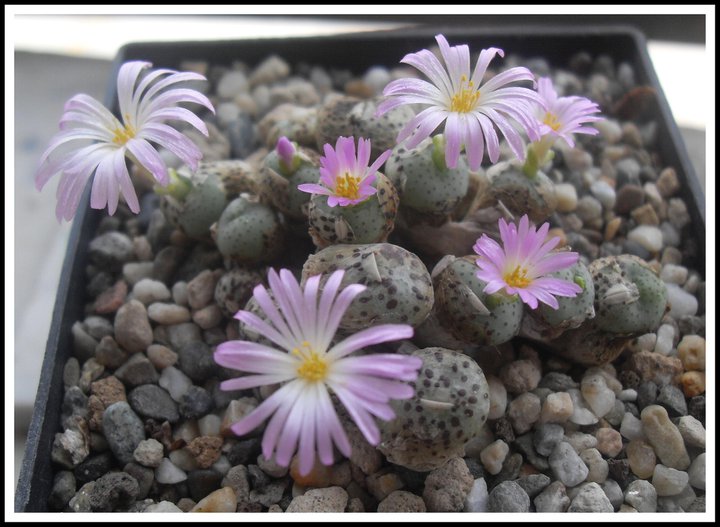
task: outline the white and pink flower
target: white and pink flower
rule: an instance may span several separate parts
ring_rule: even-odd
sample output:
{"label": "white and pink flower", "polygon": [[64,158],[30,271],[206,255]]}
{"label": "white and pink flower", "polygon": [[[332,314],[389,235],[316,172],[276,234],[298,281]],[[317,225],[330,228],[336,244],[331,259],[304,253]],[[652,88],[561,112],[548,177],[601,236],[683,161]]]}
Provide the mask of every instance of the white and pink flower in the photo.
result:
{"label": "white and pink flower", "polygon": [[528,216],[524,214],[517,227],[514,223],[507,224],[503,218],[498,221],[502,246],[485,234],[477,241],[473,248],[479,256],[476,262],[480,269],[475,275],[488,284],[484,288],[485,293],[492,294],[504,289],[507,294],[512,295],[517,294],[531,309],[537,309],[539,300],[556,310],[559,306],[556,296],[573,297],[582,292],[582,288],[578,284],[546,275],[573,266],[579,259],[578,253],[568,251],[552,252],[559,242],[558,236],[547,240],[549,224],[545,223],[537,230],[529,224]]}
{"label": "white and pink flower", "polygon": [[540,122],[540,132],[543,137],[549,137],[553,143],[560,137],[571,148],[575,146],[572,135],[576,133],[594,135],[598,134],[598,130],[592,127],[582,126],[587,123],[600,121],[604,118],[594,115],[600,112],[598,105],[586,98],[578,96],[558,97],[550,78],[545,77],[538,79],[538,93],[545,103],[542,105],[538,104],[535,109],[537,118]]}
{"label": "white and pink flower", "polygon": [[207,136],[207,128],[201,119],[188,109],[178,106],[182,102],[197,103],[215,112],[208,98],[195,89],[174,87],[179,82],[207,80],[197,73],[157,69],[140,78],[142,71],[152,66],[149,62],[133,61],[122,64],[118,73],[117,88],[121,121],[97,100],[87,94],[77,94],[67,102],[59,124],[60,130],[51,140],[49,147],[43,154],[35,177],[36,186],[40,191],[54,175],[60,175],[57,197],[56,217],[70,221],[75,214],[86,183],[93,176],[91,207],[97,209],[108,207],[109,215],[115,214],[121,193],[132,212],[139,213],[139,202],[126,165],[125,156],[129,157],[144,167],[163,186],[169,182],[168,170],[162,158],[152,143],[162,146],[174,154],[194,170],[203,156],[198,148],[189,138],[166,124],[167,120],[185,121]]}
{"label": "white and pink flower", "polygon": [[268,385],[282,384],[279,388],[248,415],[232,426],[234,434],[245,435],[269,419],[262,440],[262,452],[266,459],[274,458],[279,465],[288,466],[294,453],[298,452],[300,474],[307,474],[313,467],[316,455],[325,466],[333,463],[333,444],[345,456],[351,456],[351,445],[331,400],[330,392],[334,393],[370,444],[377,445],[381,435],[373,417],[391,421],[396,416],[389,403],[391,399],[409,399],[415,391],[407,382],[416,380],[422,361],[417,357],[395,354],[370,354],[362,356],[349,356],[354,352],[375,344],[413,337],[412,326],[387,324],[368,328],[334,344],[335,333],[345,312],[355,297],[366,288],[354,283],[340,290],[344,271],[340,270],[331,274],[320,292],[320,275],[309,278],[303,290],[290,271],[283,269],[278,273],[270,269],[268,280],[272,297],[262,284],[254,288],[254,297],[266,317],[267,321],[248,311],[239,311],[235,317],[249,328],[271,340],[277,348],[249,341],[231,341],[219,345],[214,355],[215,361],[222,366],[250,374],[223,382],[220,387],[225,390],[239,390]]}
{"label": "white and pink flower", "polygon": [[470,68],[470,53],[467,45],[450,46],[444,36],[440,34],[435,37],[445,64],[444,66],[432,52],[424,49],[407,55],[400,61],[419,69],[431,81],[409,78],[397,79],[388,84],[382,94],[389,98],[379,105],[377,114],[381,115],[396,107],[407,104],[418,104],[427,106],[404,126],[397,138],[398,143],[407,140],[406,147],[413,148],[445,121],[444,134],[446,142],[445,159],[448,167],[455,168],[463,145],[471,168],[476,171],[481,165],[486,146],[490,161],[496,163],[500,154],[499,139],[495,129],[496,126],[508,142],[514,154],[520,159],[525,159],[525,144],[515,127],[516,123],[533,141],[539,139],[539,127],[533,111],[534,104],[544,104],[537,92],[529,88],[507,85],[521,81],[534,81],[534,75],[525,67],[513,67],[482,83],[489,64],[496,54],[504,56],[503,50],[494,47],[482,50],[471,75]]}
{"label": "white and pink flower", "polygon": [[329,144],[324,145],[325,156],[320,158],[320,184],[304,184],[298,185],[298,189],[304,192],[328,196],[328,207],[355,205],[364,201],[376,193],[377,189],[373,185],[376,180],[376,173],[391,154],[391,149],[384,152],[369,166],[371,152],[371,143],[369,139],[358,138],[357,156],[354,137],[338,137],[335,149]]}

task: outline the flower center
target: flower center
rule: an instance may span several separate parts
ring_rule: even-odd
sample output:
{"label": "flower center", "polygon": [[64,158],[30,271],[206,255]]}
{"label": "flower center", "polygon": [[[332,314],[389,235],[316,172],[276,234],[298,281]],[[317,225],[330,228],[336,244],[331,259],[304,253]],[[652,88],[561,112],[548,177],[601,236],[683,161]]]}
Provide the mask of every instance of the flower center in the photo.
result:
{"label": "flower center", "polygon": [[523,268],[519,265],[514,268],[512,272],[504,274],[503,278],[506,283],[512,287],[519,288],[525,288],[530,284],[532,280],[527,277],[527,269]]}
{"label": "flower center", "polygon": [[475,89],[473,82],[468,80],[464,74],[461,78],[460,88],[459,92],[454,95],[451,100],[450,111],[455,112],[466,113],[472,111],[475,107],[480,95],[479,91]]}
{"label": "flower center", "polygon": [[553,131],[557,132],[561,125],[557,115],[551,112],[547,112],[543,120],[543,123],[550,127]]}
{"label": "flower center", "polygon": [[125,123],[128,123],[123,125],[116,121],[118,126],[113,131],[113,142],[121,146],[125,145],[129,140],[135,137],[137,133],[135,129],[130,123],[130,118],[128,114],[125,114]]}
{"label": "flower center", "polygon": [[322,381],[327,376],[328,364],[321,355],[315,352],[307,341],[304,341],[301,346],[293,349],[292,352],[301,358],[302,362],[297,371],[298,376],[308,381],[313,382]]}
{"label": "flower center", "polygon": [[338,176],[335,183],[335,194],[340,197],[351,199],[358,199],[359,195],[360,179],[346,171],[342,176]]}

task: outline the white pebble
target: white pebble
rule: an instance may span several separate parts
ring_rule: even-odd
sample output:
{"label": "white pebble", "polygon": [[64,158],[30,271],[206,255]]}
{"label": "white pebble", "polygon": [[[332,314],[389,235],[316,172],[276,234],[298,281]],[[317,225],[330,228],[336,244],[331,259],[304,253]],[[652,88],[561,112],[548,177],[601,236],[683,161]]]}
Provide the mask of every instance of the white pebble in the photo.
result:
{"label": "white pebble", "polygon": [[587,375],[581,380],[581,390],[583,397],[596,416],[602,417],[612,410],[614,406],[616,397],[614,392],[608,387],[604,376],[598,373],[597,374]]}
{"label": "white pebble", "polygon": [[498,439],[487,447],[481,452],[480,459],[485,469],[492,475],[496,475],[501,471],[503,463],[509,452],[509,446],[502,440]]}
{"label": "white pebble", "polygon": [[701,422],[692,416],[688,415],[680,418],[677,425],[679,431],[687,447],[701,448],[706,449],[706,431]]}
{"label": "white pebble", "polygon": [[647,250],[651,252],[659,252],[663,247],[663,238],[662,231],[657,227],[649,225],[640,225],[628,233],[627,238],[639,244]]}
{"label": "white pebble", "polygon": [[220,436],[221,423],[222,421],[220,417],[214,414],[209,414],[199,419],[198,420],[198,425],[199,431],[201,436]]}
{"label": "white pebble", "polygon": [[686,281],[688,277],[688,269],[683,266],[669,263],[664,265],[660,273],[660,277],[663,282],[683,285]]}
{"label": "white pebble", "polygon": [[575,210],[578,202],[578,198],[576,190],[574,186],[568,183],[555,184],[555,193],[557,200],[557,212],[571,212]]}
{"label": "white pebble", "polygon": [[236,121],[240,114],[240,108],[233,102],[224,102],[216,105],[216,115],[219,123],[224,126],[227,126]]}
{"label": "white pebble", "polygon": [[679,494],[685,487],[688,483],[689,477],[687,472],[682,471],[668,467],[662,464],[657,464],[654,469],[652,480],[652,484],[655,488],[658,496],[673,496]]}
{"label": "white pebble", "polygon": [[485,512],[487,508],[488,494],[487,484],[484,478],[479,478],[474,480],[474,483],[465,499],[464,510],[466,512]]}
{"label": "white pebble", "polygon": [[154,302],[167,300],[171,297],[170,292],[163,282],[147,278],[144,278],[135,284],[132,291],[133,298],[141,302],[146,305],[150,304]]}
{"label": "white pebble", "polygon": [[122,269],[123,277],[129,285],[133,286],[143,279],[149,279],[152,275],[154,264],[153,262],[129,262],[124,264]]}
{"label": "white pebble", "polygon": [[614,189],[605,180],[598,180],[591,185],[590,190],[595,197],[603,206],[607,210],[611,210],[614,208],[616,200],[616,194]]}
{"label": "white pebble", "polygon": [[505,413],[507,405],[507,392],[505,386],[499,378],[493,375],[488,375],[486,379],[488,384],[489,391],[490,405],[489,413],[487,418],[492,420],[502,417]]}
{"label": "white pebble", "polygon": [[155,478],[158,483],[165,484],[175,484],[187,480],[187,474],[182,470],[176,466],[167,458],[164,457],[159,467],[155,469]]}
{"label": "white pebble", "polygon": [[706,454],[702,453],[694,459],[688,470],[689,480],[690,485],[695,488],[701,490],[706,490]]}
{"label": "white pebble", "polygon": [[637,345],[640,351],[653,351],[656,345],[657,335],[654,333],[649,333],[639,336],[637,340]]}
{"label": "white pebble", "polygon": [[694,296],[675,284],[666,284],[666,288],[670,305],[669,315],[675,319],[678,320],[684,316],[695,315],[698,310],[698,301]]}
{"label": "white pebble", "polygon": [[185,395],[193,384],[190,378],[180,370],[173,366],[169,366],[163,370],[159,377],[158,384],[168,392],[173,400],[179,402],[184,394]]}
{"label": "white pebble", "polygon": [[669,324],[663,324],[657,331],[657,338],[654,350],[657,353],[668,356],[673,348],[673,341],[675,334],[675,330],[673,326]]}
{"label": "white pebble", "polygon": [[570,422],[580,425],[588,425],[598,423],[598,418],[587,406],[579,389],[569,389],[567,392],[571,397],[573,404],[573,412],[569,419]]}
{"label": "white pebble", "polygon": [[145,508],[144,512],[149,513],[162,513],[166,512],[173,513],[182,513],[183,511],[173,503],[169,501],[162,501],[158,503],[154,503],[150,505]]}
{"label": "white pebble", "polygon": [[643,431],[642,422],[630,412],[626,412],[622,420],[619,431],[622,436],[630,441],[638,439],[645,440],[645,435]]}
{"label": "white pebble", "polygon": [[622,137],[622,129],[620,125],[617,121],[610,119],[605,119],[592,125],[599,131],[601,137],[606,140],[610,144],[618,143]]}
{"label": "white pebble", "polygon": [[633,402],[637,400],[638,395],[636,390],[630,388],[622,390],[618,395],[617,393],[617,397],[620,401],[627,402]]}
{"label": "white pebble", "polygon": [[240,71],[229,71],[223,75],[218,84],[217,91],[218,96],[223,99],[232,99],[240,92],[248,91],[248,81],[246,75]]}

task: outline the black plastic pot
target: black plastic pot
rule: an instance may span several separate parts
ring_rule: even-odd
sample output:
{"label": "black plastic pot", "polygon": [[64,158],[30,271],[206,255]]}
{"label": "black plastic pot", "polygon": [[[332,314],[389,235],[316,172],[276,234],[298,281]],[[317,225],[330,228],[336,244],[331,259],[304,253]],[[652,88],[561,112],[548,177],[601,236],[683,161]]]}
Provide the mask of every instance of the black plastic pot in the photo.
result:
{"label": "black plastic pot", "polygon": [[[526,57],[543,57],[554,65],[566,65],[571,56],[582,49],[592,55],[607,54],[617,63],[625,61],[634,66],[637,82],[650,88],[656,95],[651,100],[658,124],[658,151],[662,153],[662,165],[674,167],[682,184],[682,195],[691,214],[694,235],[699,242],[697,268],[704,276],[705,246],[705,198],[649,58],[644,36],[631,27],[588,26],[568,27],[527,26],[503,27],[496,30],[433,26],[428,27],[324,37],[203,42],[135,43],[122,48],[115,60],[106,100],[108,108],[116,105],[115,77],[122,63],[128,60],[148,60],[156,67],[178,68],[183,60],[204,60],[216,64],[228,64],[240,60],[251,66],[275,53],[294,65],[301,63],[351,70],[358,75],[374,65],[396,66],[403,55],[434,45],[434,34],[443,33],[452,44],[467,43],[474,50],[495,46]],[[56,299],[55,307],[15,500],[15,511],[47,511],[47,500],[53,484],[53,469],[51,465],[51,449],[55,434],[61,431],[60,417],[63,394],[63,368],[72,351],[71,326],[82,318],[85,301],[85,270],[88,254],[88,245],[104,212],[89,209],[89,186],[73,224]]]}

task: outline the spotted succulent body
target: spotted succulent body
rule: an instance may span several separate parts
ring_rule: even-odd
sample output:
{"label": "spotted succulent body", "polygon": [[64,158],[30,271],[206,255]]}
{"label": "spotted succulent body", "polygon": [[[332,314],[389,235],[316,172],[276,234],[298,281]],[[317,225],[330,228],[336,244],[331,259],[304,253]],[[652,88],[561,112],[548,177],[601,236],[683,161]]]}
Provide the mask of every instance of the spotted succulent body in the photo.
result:
{"label": "spotted succulent body", "polygon": [[213,230],[213,236],[221,254],[228,259],[243,264],[255,264],[271,261],[279,255],[282,250],[284,239],[284,231],[275,211],[269,207],[245,196],[240,196],[229,203],[223,212]]}
{"label": "spotted succulent body", "polygon": [[381,440],[378,448],[390,462],[418,471],[431,471],[441,466],[451,458],[464,456],[465,445],[479,433],[486,421],[490,406],[488,385],[482,370],[475,361],[460,352],[438,347],[414,350],[411,354],[420,358],[424,361],[416,381],[411,383],[415,389],[415,395],[410,400],[397,400],[390,402],[397,416],[393,421],[380,422]]}
{"label": "spotted succulent body", "polygon": [[559,306],[557,310],[541,302],[536,310],[526,308],[526,315],[523,319],[523,333],[527,332],[545,338],[555,338],[568,329],[577,327],[588,319],[592,319],[595,315],[594,301],[595,297],[595,288],[592,276],[586,265],[580,261],[572,266],[562,270],[551,273],[548,276],[574,283],[582,287],[582,292],[573,297],[556,296]]}
{"label": "spotted succulent body", "polygon": [[439,225],[448,221],[450,215],[468,192],[469,171],[464,157],[459,158],[457,168],[438,167],[433,158],[436,147],[432,139],[428,138],[420,143],[416,148],[409,150],[401,145],[396,147],[385,166],[385,173],[398,189],[401,197],[401,212],[411,224],[424,223]]}
{"label": "spotted succulent body", "polygon": [[465,256],[460,258],[449,258],[444,261],[445,268],[434,274],[435,298],[435,312],[442,326],[457,339],[476,345],[497,345],[508,341],[519,333],[523,312],[523,304],[518,295],[510,296],[501,291],[493,294],[487,294],[482,291],[487,284],[476,276],[477,269],[476,256]]}
{"label": "spotted succulent body", "polygon": [[613,333],[638,335],[657,330],[667,309],[667,292],[664,284],[653,270],[641,259],[634,255],[622,255],[605,257],[591,262],[589,269],[592,274],[596,290],[595,299],[596,323],[599,329]]}
{"label": "spotted succulent body", "polygon": [[555,192],[555,185],[542,171],[538,171],[535,176],[529,177],[524,174],[517,164],[512,163],[496,164],[496,170],[488,171],[488,175],[491,179],[490,193],[494,200],[500,200],[511,212],[519,217],[525,214],[535,223],[542,223],[553,214],[557,206],[557,198]]}
{"label": "spotted succulent body", "polygon": [[665,285],[648,265],[641,259],[635,256],[622,254],[618,256],[610,256],[593,261],[588,268],[592,276],[595,290],[594,308],[596,317],[587,320],[577,328],[567,331],[557,338],[549,342],[550,349],[572,361],[589,366],[606,364],[616,359],[631,340],[640,335],[657,330],[667,309],[667,295]]}
{"label": "spotted succulent body", "polygon": [[344,315],[340,324],[342,330],[355,331],[376,325],[392,323],[403,323],[417,326],[426,318],[432,307],[434,298],[431,278],[424,264],[416,255],[399,246],[386,243],[363,245],[333,245],[310,256],[303,267],[302,278],[304,283],[310,276],[322,274],[321,287],[333,271],[340,269],[346,270],[341,287],[354,283],[365,285],[367,289],[355,298]]}
{"label": "spotted succulent body", "polygon": [[394,228],[397,214],[399,200],[396,189],[382,173],[377,172],[375,185],[377,192],[361,203],[355,205],[328,207],[327,202],[327,196],[315,194],[310,198],[308,209],[309,232],[315,244],[320,248],[335,244],[366,244],[386,241],[388,236]]}
{"label": "spotted succulent body", "polygon": [[215,301],[225,316],[231,318],[240,310],[242,310],[252,295],[255,286],[262,283],[265,279],[266,273],[251,269],[240,267],[234,267],[223,274],[219,279],[216,285],[214,295]]}
{"label": "spotted succulent body", "polygon": [[300,146],[298,155],[301,160],[298,167],[291,171],[286,171],[281,168],[277,152],[273,150],[265,157],[260,172],[260,181],[262,186],[267,189],[266,193],[272,205],[288,217],[294,220],[304,220],[307,216],[307,210],[311,194],[298,190],[298,185],[308,183],[317,183],[320,177],[318,154],[312,150]]}
{"label": "spotted succulent body", "polygon": [[384,152],[395,147],[398,134],[404,125],[415,116],[413,110],[406,106],[400,106],[378,117],[374,116],[383,97],[377,97],[363,100],[354,97],[342,96],[331,100],[319,108],[316,132],[316,145],[321,152],[325,143],[334,145],[340,136],[371,139],[371,159],[376,159]]}

